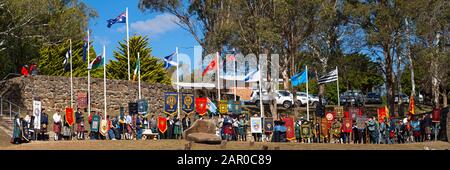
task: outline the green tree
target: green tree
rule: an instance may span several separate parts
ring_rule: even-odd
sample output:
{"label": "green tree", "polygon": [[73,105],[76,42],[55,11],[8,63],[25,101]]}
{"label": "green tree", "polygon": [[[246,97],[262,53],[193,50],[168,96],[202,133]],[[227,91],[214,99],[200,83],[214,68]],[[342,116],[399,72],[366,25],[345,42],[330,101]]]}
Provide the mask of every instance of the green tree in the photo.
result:
{"label": "green tree", "polygon": [[[148,37],[144,36],[133,36],[129,38],[130,52],[130,69],[132,74],[136,66],[137,56],[138,51],[140,55],[141,81],[152,83],[157,83],[170,84],[171,80],[167,73],[164,69],[164,63],[158,58],[151,56],[151,49],[149,46],[149,41]],[[122,41],[124,42],[119,42],[119,46],[117,51],[112,52],[116,60],[110,61],[106,66],[108,79],[113,79],[128,80],[128,71],[127,48],[126,41]]]}

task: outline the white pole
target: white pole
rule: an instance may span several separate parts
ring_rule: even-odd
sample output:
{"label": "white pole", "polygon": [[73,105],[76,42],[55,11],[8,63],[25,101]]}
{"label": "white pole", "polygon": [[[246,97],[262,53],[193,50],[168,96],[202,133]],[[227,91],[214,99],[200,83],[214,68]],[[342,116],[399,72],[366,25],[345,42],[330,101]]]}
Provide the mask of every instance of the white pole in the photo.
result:
{"label": "white pole", "polygon": [[219,65],[220,61],[219,63],[220,58],[219,56],[219,52],[217,52],[216,55],[216,60],[217,64],[216,62],[217,72],[217,81],[218,97],[218,102],[219,102],[221,98],[220,89],[220,67],[219,69],[220,63]]}
{"label": "white pole", "polygon": [[236,60],[236,56],[232,56],[234,57],[233,67],[234,71],[234,101],[238,100],[237,99],[237,77],[236,73],[237,75]]}
{"label": "white pole", "polygon": [[180,96],[179,81],[179,72],[178,74],[179,70],[178,72],[179,65],[178,52],[178,47],[176,47],[176,53],[177,63],[176,68],[177,84],[177,106],[178,104],[177,111],[177,115],[178,113],[177,117],[180,118],[180,109],[181,105],[180,104]]}
{"label": "white pole", "polygon": [[259,76],[259,90],[260,96],[259,94],[260,104],[260,113],[261,117],[265,118],[263,117],[265,117],[264,114],[264,108],[263,103],[262,99],[263,101],[262,86],[262,76],[261,63],[258,64]]}
{"label": "white pole", "polygon": [[[88,102],[88,115],[89,117],[91,112],[90,103],[90,99],[91,101],[90,96],[90,70],[89,68],[88,70],[88,90],[87,94]],[[87,44],[88,42],[87,53],[87,59],[88,69],[89,67],[90,61],[89,55],[90,47],[90,34],[88,29],[87,32],[88,40]]]}
{"label": "white pole", "polygon": [[126,25],[127,41],[127,51],[128,67],[128,80],[132,80],[130,78],[130,58],[129,43],[129,21],[128,8],[126,8]]}
{"label": "white pole", "polygon": [[70,55],[69,53],[70,57],[70,79],[71,95],[71,100],[70,107],[73,108],[73,81],[72,66],[72,43],[71,39],[69,39],[70,47],[69,51]]}
{"label": "white pole", "polygon": [[339,77],[338,79],[339,73],[338,75],[339,71],[338,73],[338,68],[336,65],[337,77],[337,94],[338,102],[338,106],[340,106],[340,97],[339,94],[340,96],[339,91]]}
{"label": "white pole", "polygon": [[106,63],[105,65],[106,61],[106,57],[105,46],[103,46],[103,59],[104,75],[104,109],[105,115],[104,119],[106,120],[107,114],[107,110],[106,110],[107,108],[106,103],[107,105],[106,98]]}
{"label": "white pole", "polygon": [[141,65],[140,60],[140,53],[139,52],[137,53],[139,65],[138,71],[138,82],[139,90],[138,88],[139,94],[139,99],[141,99],[141,85],[140,80],[141,82],[140,78],[141,80],[140,75],[140,70],[141,66],[140,65]]}
{"label": "white pole", "polygon": [[307,108],[306,106],[307,110],[307,120],[309,121],[310,114],[309,113],[309,98],[308,83],[309,83],[308,76],[308,70],[307,66],[305,66],[306,78],[307,83],[306,81],[306,88],[307,100],[306,104],[307,102]]}

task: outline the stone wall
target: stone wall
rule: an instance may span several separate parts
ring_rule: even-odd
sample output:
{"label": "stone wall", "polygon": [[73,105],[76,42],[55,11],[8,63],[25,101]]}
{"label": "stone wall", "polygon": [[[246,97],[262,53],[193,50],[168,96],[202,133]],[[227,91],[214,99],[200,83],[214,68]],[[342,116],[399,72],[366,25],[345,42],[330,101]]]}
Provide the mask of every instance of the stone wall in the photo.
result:
{"label": "stone wall", "polygon": [[[41,98],[42,105],[51,116],[57,108],[62,110],[70,105],[71,96],[70,95],[70,78],[66,77],[44,76],[34,76],[32,77],[18,77],[2,82],[2,86],[0,86],[0,94],[4,99],[9,100],[22,107],[21,114],[23,115],[25,111],[30,112],[32,109],[33,97],[37,96]],[[107,80],[107,100],[107,109],[108,115],[115,115],[119,114],[120,105],[125,106],[126,113],[128,109],[128,103],[138,99],[138,82],[119,80]],[[164,92],[174,91],[171,85],[155,84],[150,84],[141,82],[141,94],[143,99],[147,99],[149,102],[149,113],[159,113],[163,111],[164,97]],[[104,112],[104,106],[103,79],[91,78],[91,110]],[[73,80],[74,108],[77,108],[77,96],[78,92],[87,92],[87,77],[74,77]]]}

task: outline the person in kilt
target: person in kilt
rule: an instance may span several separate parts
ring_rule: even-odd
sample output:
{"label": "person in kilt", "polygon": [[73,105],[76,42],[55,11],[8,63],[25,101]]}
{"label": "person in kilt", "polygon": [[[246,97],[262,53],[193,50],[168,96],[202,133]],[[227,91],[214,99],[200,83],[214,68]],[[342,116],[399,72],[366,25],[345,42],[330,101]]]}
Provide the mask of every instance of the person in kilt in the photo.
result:
{"label": "person in kilt", "polygon": [[372,144],[377,144],[378,142],[378,138],[379,132],[378,134],[379,128],[378,130],[377,123],[375,117],[370,117],[367,124],[368,130],[369,130],[370,140]]}
{"label": "person in kilt", "polygon": [[18,114],[16,114],[14,119],[13,126],[13,134],[11,139],[11,143],[14,144],[18,144],[22,143],[22,136],[21,123],[20,118]]}
{"label": "person in kilt", "polygon": [[297,120],[299,121],[295,122],[295,135],[297,143],[301,143],[301,120]]}
{"label": "person in kilt", "polygon": [[53,132],[55,133],[54,140],[59,140],[59,138],[61,134],[61,116],[59,112],[60,112],[60,109],[57,109],[55,114],[53,116]]}
{"label": "person in kilt", "polygon": [[41,122],[41,127],[39,131],[38,138],[38,140],[45,140],[47,139],[46,135],[48,126],[48,116],[45,112],[45,109],[42,109],[41,112],[41,117],[40,124]]}
{"label": "person in kilt", "polygon": [[182,131],[182,127],[181,122],[176,114],[173,119],[174,124],[173,127],[174,135],[175,139],[180,139],[181,137]]}
{"label": "person in kilt", "polygon": [[77,112],[75,113],[77,128],[77,139],[80,140],[81,140],[85,138],[84,135],[85,128],[84,127],[84,116],[80,109],[81,108],[77,108]]}

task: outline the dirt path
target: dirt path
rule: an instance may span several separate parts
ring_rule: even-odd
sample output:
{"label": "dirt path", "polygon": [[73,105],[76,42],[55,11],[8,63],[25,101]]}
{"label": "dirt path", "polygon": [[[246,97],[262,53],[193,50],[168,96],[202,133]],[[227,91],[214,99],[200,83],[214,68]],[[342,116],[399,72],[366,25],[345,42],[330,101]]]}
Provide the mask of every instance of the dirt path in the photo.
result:
{"label": "dirt path", "polygon": [[[138,141],[94,141],[86,140],[84,141],[35,141],[31,143],[16,145],[1,145],[0,149],[15,150],[182,150],[188,142],[184,140],[178,140]],[[384,145],[362,144],[310,144],[288,143],[254,143],[254,145],[250,145],[250,142],[227,142],[225,150],[261,150],[264,145],[270,147],[267,149],[272,150],[277,146],[281,150],[426,150],[446,150],[450,149],[450,143],[438,141],[440,142],[431,142],[404,144]],[[196,150],[221,150],[221,145],[216,145],[198,144],[194,143],[191,149]]]}

